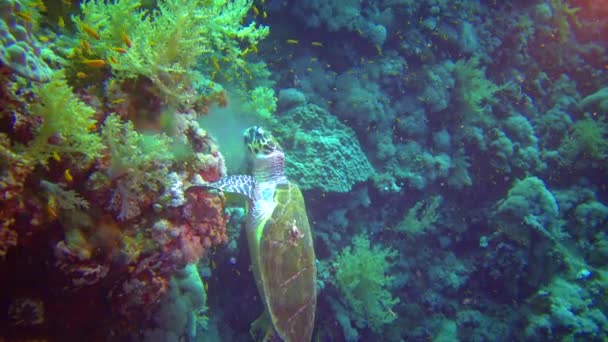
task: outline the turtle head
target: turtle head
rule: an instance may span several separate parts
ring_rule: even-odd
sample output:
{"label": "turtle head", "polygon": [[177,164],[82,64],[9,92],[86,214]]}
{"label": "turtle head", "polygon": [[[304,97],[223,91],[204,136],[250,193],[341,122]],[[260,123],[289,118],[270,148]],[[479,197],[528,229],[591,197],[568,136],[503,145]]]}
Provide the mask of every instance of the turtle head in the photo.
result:
{"label": "turtle head", "polygon": [[244,140],[249,150],[254,156],[258,157],[267,156],[272,154],[278,151],[282,153],[282,150],[276,139],[269,132],[258,126],[254,126],[245,130],[244,135]]}
{"label": "turtle head", "polygon": [[267,180],[271,181],[282,182],[285,180],[284,171],[284,161],[285,157],[282,149],[276,139],[269,132],[258,126],[253,126],[244,131],[244,140],[253,157],[253,173],[258,181],[263,181]]}

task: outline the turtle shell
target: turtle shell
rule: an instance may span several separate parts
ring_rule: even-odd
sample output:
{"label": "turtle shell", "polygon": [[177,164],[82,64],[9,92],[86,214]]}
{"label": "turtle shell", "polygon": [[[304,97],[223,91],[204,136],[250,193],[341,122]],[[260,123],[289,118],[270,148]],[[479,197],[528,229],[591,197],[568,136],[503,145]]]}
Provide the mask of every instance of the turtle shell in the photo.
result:
{"label": "turtle shell", "polygon": [[290,183],[277,186],[274,196],[276,205],[269,219],[263,222],[264,226],[258,249],[259,275],[260,286],[265,298],[265,305],[275,329],[282,339],[286,341],[310,341],[313,332],[316,303],[316,276],[315,255],[313,247],[312,234],[308,219],[302,194],[297,185]]}

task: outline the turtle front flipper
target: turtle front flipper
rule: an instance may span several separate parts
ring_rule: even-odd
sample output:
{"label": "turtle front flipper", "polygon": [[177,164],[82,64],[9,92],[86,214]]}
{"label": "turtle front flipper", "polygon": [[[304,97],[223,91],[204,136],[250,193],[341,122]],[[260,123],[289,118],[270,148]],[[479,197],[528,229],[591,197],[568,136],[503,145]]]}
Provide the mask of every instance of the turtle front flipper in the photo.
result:
{"label": "turtle front flipper", "polygon": [[235,175],[231,176],[225,177],[215,182],[204,185],[204,187],[211,188],[219,190],[223,192],[240,194],[245,196],[252,200],[254,199],[254,194],[256,182],[255,178],[249,175]]}

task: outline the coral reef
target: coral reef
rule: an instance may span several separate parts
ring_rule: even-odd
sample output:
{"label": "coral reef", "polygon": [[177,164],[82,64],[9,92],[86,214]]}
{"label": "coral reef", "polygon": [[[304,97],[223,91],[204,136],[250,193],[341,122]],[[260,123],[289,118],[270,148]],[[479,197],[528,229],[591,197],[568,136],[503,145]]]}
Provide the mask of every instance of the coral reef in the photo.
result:
{"label": "coral reef", "polygon": [[0,340],[131,340],[248,341],[250,324],[265,306],[255,286],[244,231],[247,213],[241,201],[203,187],[229,174],[243,173],[242,128],[256,125],[270,129],[285,152],[287,177],[302,188],[314,240],[318,278],[315,341],[385,341],[604,340],[608,333],[606,294],[608,290],[608,188],[606,184],[608,149],[608,10],[605,1],[537,0],[530,2],[414,0],[257,1],[245,0],[90,0],[76,1],[4,0],[0,7],[0,280]]}
{"label": "coral reef", "polygon": [[[227,173],[222,156],[214,140],[196,120],[215,105],[226,106],[226,92],[220,87],[205,91],[196,90],[198,79],[225,79],[249,67],[248,58],[242,49],[253,46],[269,32],[267,27],[242,22],[252,3],[248,2],[192,2],[166,1],[145,5],[137,1],[84,1],[77,10],[63,3],[49,10],[43,2],[10,1],[2,4],[2,46],[0,159],[2,204],[0,234],[0,272],[3,282],[0,303],[11,319],[0,321],[0,338],[53,340],[154,338],[158,333],[153,326],[170,312],[181,309],[186,301],[195,314],[164,328],[175,336],[186,334],[193,339],[205,324],[205,288],[196,269],[198,262],[209,262],[214,250],[228,241],[223,199],[214,193],[188,187],[218,180]],[[263,101],[269,116],[274,110],[263,84],[252,81],[234,90],[245,94],[263,88]],[[219,59],[226,68],[208,74],[194,69],[204,55],[208,62]],[[54,17],[58,25],[49,24]],[[265,73],[259,66],[257,75]]]}

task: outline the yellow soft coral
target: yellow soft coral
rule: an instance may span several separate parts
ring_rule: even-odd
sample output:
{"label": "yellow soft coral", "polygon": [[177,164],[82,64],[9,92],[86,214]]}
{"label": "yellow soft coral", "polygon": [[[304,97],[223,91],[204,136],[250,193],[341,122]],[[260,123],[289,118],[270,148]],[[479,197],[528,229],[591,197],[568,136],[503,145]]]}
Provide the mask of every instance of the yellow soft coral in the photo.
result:
{"label": "yellow soft coral", "polygon": [[334,264],[336,269],[335,282],[348,307],[351,318],[360,326],[368,325],[375,332],[380,332],[383,326],[395,320],[397,316],[392,310],[393,306],[399,302],[399,298],[393,298],[388,288],[393,280],[393,276],[387,276],[391,264],[387,259],[395,257],[396,253],[392,249],[382,248],[378,246],[370,247],[370,242],[367,237],[360,235],[353,239],[353,248],[347,247],[338,255]]}
{"label": "yellow soft coral", "polygon": [[[193,80],[193,68],[199,60],[218,61],[241,70],[247,70],[243,50],[248,46],[254,46],[269,33],[268,28],[252,22],[247,25],[241,24],[252,4],[251,0],[165,0],[157,2],[157,10],[142,9],[140,2],[136,0],[119,0],[112,2],[89,0],[82,3],[82,18],[74,18],[81,37],[91,45],[91,55],[109,61],[113,74],[119,79],[132,79],[144,77],[152,81],[158,89],[163,99],[170,103],[178,104],[184,102],[184,90],[188,89]],[[93,30],[99,37],[91,33],[89,29]]]}
{"label": "yellow soft coral", "polygon": [[82,160],[89,162],[100,156],[101,152],[104,147],[98,134],[92,131],[97,122],[93,117],[96,111],[87,105],[73,94],[72,88],[67,84],[63,71],[59,71],[54,74],[49,83],[34,85],[33,92],[37,98],[36,102],[30,105],[29,109],[32,115],[40,117],[42,122],[37,131],[34,139],[24,151],[26,159],[36,160],[45,166],[51,156],[65,156],[73,160]]}

